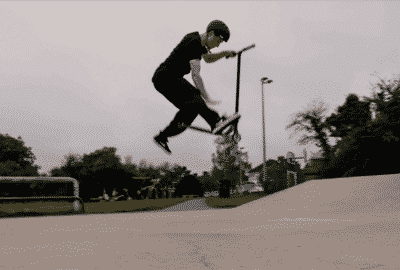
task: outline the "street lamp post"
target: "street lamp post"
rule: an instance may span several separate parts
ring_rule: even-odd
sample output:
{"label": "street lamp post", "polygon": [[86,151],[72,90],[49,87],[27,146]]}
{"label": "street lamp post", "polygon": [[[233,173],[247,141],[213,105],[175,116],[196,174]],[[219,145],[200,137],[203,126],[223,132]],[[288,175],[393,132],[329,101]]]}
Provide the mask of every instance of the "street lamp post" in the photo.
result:
{"label": "street lamp post", "polygon": [[264,84],[268,84],[272,82],[272,80],[268,80],[268,79],[269,78],[265,77],[261,79],[262,89],[262,116],[263,134],[263,181],[265,184],[266,178],[266,150],[265,131],[265,127],[264,110],[264,95],[263,86]]}

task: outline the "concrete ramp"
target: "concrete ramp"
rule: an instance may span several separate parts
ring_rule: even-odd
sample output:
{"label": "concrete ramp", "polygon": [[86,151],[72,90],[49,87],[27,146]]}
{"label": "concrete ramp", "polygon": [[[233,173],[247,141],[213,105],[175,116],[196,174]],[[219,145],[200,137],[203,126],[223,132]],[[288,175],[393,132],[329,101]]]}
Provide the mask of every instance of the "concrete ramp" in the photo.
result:
{"label": "concrete ramp", "polygon": [[328,270],[347,269],[351,270],[384,269],[400,269],[400,175],[347,178],[310,181],[233,209],[214,210],[205,208],[203,199],[191,200],[166,211],[96,215],[0,219],[0,269],[95,269],[231,269],[287,269]]}

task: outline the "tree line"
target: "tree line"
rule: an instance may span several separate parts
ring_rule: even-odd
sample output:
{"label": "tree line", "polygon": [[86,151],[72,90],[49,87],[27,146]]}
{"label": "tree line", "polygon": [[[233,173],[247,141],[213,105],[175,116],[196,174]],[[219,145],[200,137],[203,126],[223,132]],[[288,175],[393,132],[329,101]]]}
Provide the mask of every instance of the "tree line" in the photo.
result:
{"label": "tree line", "polygon": [[[343,105],[339,106],[329,117],[322,114],[327,110],[321,103],[308,110],[297,113],[286,129],[295,128],[295,133],[302,131],[304,132],[297,144],[304,145],[312,143],[322,149],[323,164],[319,179],[331,178],[399,173],[396,155],[400,145],[400,131],[398,127],[400,116],[399,104],[400,100],[400,78],[386,83],[383,79],[375,86],[379,90],[370,97],[359,98],[356,94],[349,94]],[[240,148],[238,142],[227,136],[220,136],[215,141],[217,151],[210,156],[214,166],[210,172],[203,172],[202,177],[192,173],[186,167],[175,164],[171,166],[168,162],[158,166],[147,165],[144,159],[137,164],[133,163],[131,157],[126,157],[124,164],[116,153],[117,149],[113,147],[105,147],[88,154],[81,155],[71,154],[66,157],[63,165],[52,169],[49,176],[73,177],[79,181],[81,198],[85,200],[102,195],[104,189],[109,195],[114,188],[118,190],[127,189],[131,198],[143,199],[143,189],[152,185],[151,193],[144,196],[149,198],[170,196],[169,190],[174,189],[173,197],[188,194],[196,194],[201,196],[206,192],[219,191],[221,197],[229,197],[229,190],[237,188],[248,180],[246,173],[252,169],[252,164],[248,162],[248,154]],[[37,172],[41,168],[34,164],[35,158],[30,147],[25,146],[21,137],[16,138],[0,134],[0,176],[46,176]],[[286,172],[289,165],[282,155],[275,160],[268,160],[267,165],[266,182],[261,172],[260,180],[265,192],[271,193],[287,188]],[[298,183],[305,182],[305,177],[297,161],[294,169],[298,174]],[[332,146],[328,143],[329,138],[335,138],[336,144]],[[373,120],[372,111],[376,116]]]}
{"label": "tree line", "polygon": [[[360,99],[356,94],[349,94],[344,104],[340,106],[329,116],[322,115],[326,108],[322,104],[304,112],[299,112],[286,128],[295,128],[295,132],[306,131],[298,142],[301,146],[310,143],[314,143],[322,149],[323,165],[319,178],[330,178],[392,174],[399,173],[400,169],[397,165],[398,158],[396,156],[400,149],[400,130],[399,126],[400,112],[400,78],[384,82],[382,78],[373,89],[379,89],[369,97],[364,96]],[[335,138],[336,144],[332,146],[328,143],[329,138]],[[372,111],[377,116],[372,118]]]}

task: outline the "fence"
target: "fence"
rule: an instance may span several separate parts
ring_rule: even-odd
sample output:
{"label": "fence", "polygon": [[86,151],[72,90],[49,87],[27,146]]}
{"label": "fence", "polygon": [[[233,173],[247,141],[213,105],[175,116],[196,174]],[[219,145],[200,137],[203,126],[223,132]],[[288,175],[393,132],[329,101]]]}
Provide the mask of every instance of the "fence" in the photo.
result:
{"label": "fence", "polygon": [[0,177],[0,215],[5,216],[18,214],[37,213],[45,214],[56,213],[80,213],[84,212],[83,202],[79,195],[79,185],[76,179],[68,177]]}

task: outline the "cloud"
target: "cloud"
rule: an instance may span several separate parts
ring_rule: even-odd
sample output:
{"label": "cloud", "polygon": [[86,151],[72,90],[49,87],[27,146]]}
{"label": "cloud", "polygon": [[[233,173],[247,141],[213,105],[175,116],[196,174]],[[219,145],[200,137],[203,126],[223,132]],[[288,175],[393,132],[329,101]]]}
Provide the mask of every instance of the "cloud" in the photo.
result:
{"label": "cloud", "polygon": [[300,2],[287,4],[289,8],[287,12],[291,14],[306,26],[307,30],[302,33],[303,34],[319,37],[334,33],[346,34],[361,37],[375,38],[382,36],[386,29],[384,17],[385,17],[385,4],[377,2],[373,3],[347,2]]}

